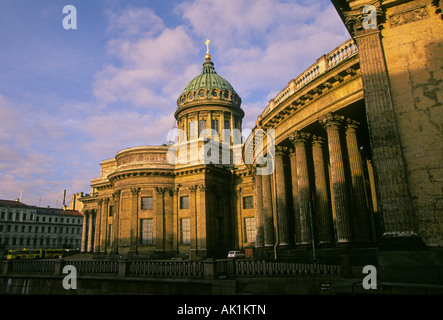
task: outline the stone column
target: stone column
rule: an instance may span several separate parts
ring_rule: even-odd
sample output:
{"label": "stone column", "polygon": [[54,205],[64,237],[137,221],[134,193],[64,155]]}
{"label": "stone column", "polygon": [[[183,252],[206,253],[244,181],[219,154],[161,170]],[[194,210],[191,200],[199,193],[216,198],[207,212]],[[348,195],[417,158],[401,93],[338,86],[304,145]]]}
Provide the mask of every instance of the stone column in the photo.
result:
{"label": "stone column", "polygon": [[188,188],[190,192],[189,203],[190,226],[191,239],[190,240],[190,250],[194,252],[190,252],[190,260],[191,258],[192,257],[196,257],[195,254],[196,254],[198,237],[197,232],[197,208],[196,197],[197,185],[192,185],[188,187]]}
{"label": "stone column", "polygon": [[164,251],[165,237],[165,212],[164,199],[166,188],[162,187],[156,187],[156,203],[155,210],[156,208],[155,215],[155,251]]}
{"label": "stone column", "polygon": [[285,154],[287,148],[279,146],[275,146],[275,159],[276,164],[275,171],[276,194],[277,212],[277,221],[278,241],[280,246],[286,246],[290,244],[289,228],[288,221],[288,216],[287,201],[285,180],[284,169],[284,162],[283,158]]}
{"label": "stone column", "polygon": [[102,213],[101,221],[100,234],[101,234],[100,239],[100,252],[106,252],[107,241],[107,237],[108,215],[109,198],[104,198],[103,200]]}
{"label": "stone column", "polygon": [[180,251],[179,250],[179,238],[180,234],[179,229],[179,222],[178,218],[179,208],[179,188],[174,188],[173,191],[173,242],[173,250],[176,252]]}
{"label": "stone column", "polygon": [[130,248],[129,253],[132,254],[136,254],[137,252],[138,230],[138,218],[139,198],[140,188],[131,188],[131,194],[132,192],[131,201],[131,206],[130,225],[131,223],[130,230]]}
{"label": "stone column", "polygon": [[297,173],[297,163],[295,149],[290,149],[290,159],[291,173],[292,195],[293,202],[294,224],[294,243],[299,245],[301,237],[300,219],[299,198],[298,186]]}
{"label": "stone column", "polygon": [[87,247],[87,252],[92,252],[93,250],[93,228],[96,214],[95,210],[92,210],[89,216],[88,236]]}
{"label": "stone column", "polygon": [[98,208],[96,218],[95,234],[94,238],[94,242],[93,249],[94,247],[94,252],[100,252],[101,236],[100,238],[101,224],[102,219],[103,203],[103,199],[99,199],[98,202]]}
{"label": "stone column", "polygon": [[254,178],[255,207],[254,205],[255,210],[256,234],[256,247],[264,247],[264,223],[263,200],[262,176],[263,175],[255,175]]}
{"label": "stone column", "polygon": [[242,208],[242,189],[236,187],[234,191],[235,192],[236,204],[236,208],[237,216],[236,214],[237,222],[236,220],[237,225],[236,230],[238,230],[237,232],[237,236],[238,242],[236,248],[241,248],[243,243],[243,235],[244,231],[243,227]]}
{"label": "stone column", "polygon": [[299,201],[298,200],[299,205],[300,233],[299,244],[307,244],[311,242],[309,222],[308,202],[311,202],[308,168],[306,148],[306,143],[311,134],[298,131],[296,131],[289,136],[290,141],[294,144],[296,156],[297,178]]}
{"label": "stone column", "polygon": [[113,233],[112,250],[112,254],[118,254],[119,234],[119,224],[120,194],[121,192],[122,191],[118,190],[113,193],[114,206],[113,223]]}
{"label": "stone column", "polygon": [[196,225],[197,243],[197,247],[199,251],[200,256],[206,256],[207,244],[207,208],[206,210],[207,202],[206,204],[207,186],[203,184],[198,186],[198,191],[197,209],[199,204],[199,210],[197,210],[196,215],[197,222]]}
{"label": "stone column", "polygon": [[352,188],[352,196],[354,207],[352,220],[354,224],[355,237],[355,241],[360,242],[367,242],[371,241],[371,226],[369,218],[367,198],[366,196],[364,175],[361,157],[358,145],[356,131],[359,123],[353,120],[347,119],[347,123],[345,128],[346,136],[346,141],[350,168]]}
{"label": "stone column", "polygon": [[326,130],[328,138],[328,143],[331,171],[331,177],[333,204],[335,208],[336,219],[335,223],[337,240],[338,243],[346,243],[352,240],[350,219],[348,207],[348,199],[346,187],[345,174],[342,152],[340,141],[340,127],[344,117],[329,113],[329,114],[323,117],[319,120]]}
{"label": "stone column", "polygon": [[263,199],[264,226],[264,234],[265,246],[273,246],[275,241],[274,238],[274,233],[273,210],[272,194],[271,183],[271,175],[262,175]]}
{"label": "stone column", "polygon": [[87,231],[87,226],[89,217],[89,213],[90,212],[86,211],[82,214],[84,214],[82,230],[82,237],[81,248],[81,252],[86,252],[87,246],[87,238],[88,240]]}
{"label": "stone column", "polygon": [[323,149],[324,139],[321,137],[313,136],[312,146],[315,180],[315,217],[317,222],[318,234],[318,244],[333,244],[334,242],[332,215],[330,208],[329,194],[323,154]]}
{"label": "stone column", "polygon": [[221,111],[220,114],[220,129],[221,129],[219,133],[219,143],[224,142],[224,129],[225,131],[224,123],[225,119],[224,121],[224,111]]}
{"label": "stone column", "polygon": [[[363,21],[360,9],[344,13],[345,22],[359,49],[359,57],[361,69],[363,86],[365,93],[365,104],[374,170],[378,203],[384,226],[384,238],[396,238],[400,237],[404,240],[412,240],[411,236],[416,236],[416,227],[413,218],[413,211],[406,176],[406,172],[398,129],[395,110],[391,95],[388,73],[384,55],[380,33],[379,29],[365,29],[361,26]],[[383,15],[383,10],[381,6],[377,4],[377,15]],[[414,239],[420,240],[416,237]]]}

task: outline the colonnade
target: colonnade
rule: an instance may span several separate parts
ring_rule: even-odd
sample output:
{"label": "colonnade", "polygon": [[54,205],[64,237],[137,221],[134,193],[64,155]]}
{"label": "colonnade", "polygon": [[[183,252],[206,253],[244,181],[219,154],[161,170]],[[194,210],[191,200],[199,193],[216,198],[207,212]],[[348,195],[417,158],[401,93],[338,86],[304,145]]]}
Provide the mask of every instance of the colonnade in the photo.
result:
{"label": "colonnade", "polygon": [[[314,238],[315,243],[328,246],[345,243],[369,243],[375,240],[373,213],[371,199],[365,180],[365,169],[371,166],[369,160],[363,163],[357,139],[358,122],[335,114],[330,113],[318,120],[324,129],[324,137],[300,130],[289,134],[290,147],[279,145],[275,147],[275,171],[270,175],[255,175],[255,211],[257,231],[256,247],[268,247],[277,244],[282,247],[296,245],[309,245]],[[373,183],[373,179],[367,179]]]}

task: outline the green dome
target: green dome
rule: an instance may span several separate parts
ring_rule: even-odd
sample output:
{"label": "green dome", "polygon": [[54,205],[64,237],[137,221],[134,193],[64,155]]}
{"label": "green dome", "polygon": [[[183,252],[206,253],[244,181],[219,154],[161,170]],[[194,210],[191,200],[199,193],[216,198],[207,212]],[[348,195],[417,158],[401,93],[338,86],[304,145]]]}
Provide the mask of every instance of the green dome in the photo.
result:
{"label": "green dome", "polygon": [[203,69],[200,75],[194,78],[184,89],[183,93],[187,93],[189,91],[197,91],[202,88],[208,90],[216,88],[220,90],[229,90],[234,92],[234,90],[230,83],[225,79],[217,74],[214,67],[214,63],[211,61],[205,61],[203,64]]}
{"label": "green dome", "polygon": [[177,104],[179,108],[195,105],[208,104],[210,105],[217,104],[234,107],[240,107],[241,103],[241,99],[235,91],[231,84],[225,79],[217,74],[214,67],[214,63],[210,59],[210,55],[206,55],[206,60],[203,64],[202,73],[189,82],[178,99]]}

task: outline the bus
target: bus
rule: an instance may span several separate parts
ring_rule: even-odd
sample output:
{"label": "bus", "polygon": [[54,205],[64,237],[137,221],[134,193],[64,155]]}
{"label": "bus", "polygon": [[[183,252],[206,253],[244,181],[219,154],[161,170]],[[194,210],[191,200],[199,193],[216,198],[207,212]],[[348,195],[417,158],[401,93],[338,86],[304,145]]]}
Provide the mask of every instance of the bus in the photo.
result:
{"label": "bus", "polygon": [[43,250],[41,249],[25,249],[21,250],[8,250],[6,255],[6,259],[8,260],[29,259],[38,259],[43,257]]}
{"label": "bus", "polygon": [[64,249],[25,249],[21,250],[8,250],[6,254],[6,260],[31,259],[38,259],[45,258],[52,259],[66,256],[68,252]]}

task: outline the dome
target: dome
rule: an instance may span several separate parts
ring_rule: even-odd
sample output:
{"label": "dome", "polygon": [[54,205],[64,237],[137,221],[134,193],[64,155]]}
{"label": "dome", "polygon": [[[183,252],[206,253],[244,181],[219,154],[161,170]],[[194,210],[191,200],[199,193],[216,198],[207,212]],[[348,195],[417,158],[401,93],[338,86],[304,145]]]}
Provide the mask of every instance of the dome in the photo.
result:
{"label": "dome", "polygon": [[222,90],[226,89],[234,92],[234,90],[230,83],[225,79],[217,74],[214,67],[214,63],[211,61],[205,61],[203,64],[203,69],[201,74],[193,79],[184,89],[183,93],[187,93],[189,91],[197,91],[202,88],[208,90],[216,88]]}
{"label": "dome", "polygon": [[214,67],[214,64],[211,60],[211,55],[206,55],[201,74],[196,77],[191,81],[187,85],[178,99],[177,104],[179,108],[192,105],[204,104],[214,104],[214,103],[233,106],[239,108],[241,103],[241,99],[235,91],[231,84],[225,79],[217,74]]}

